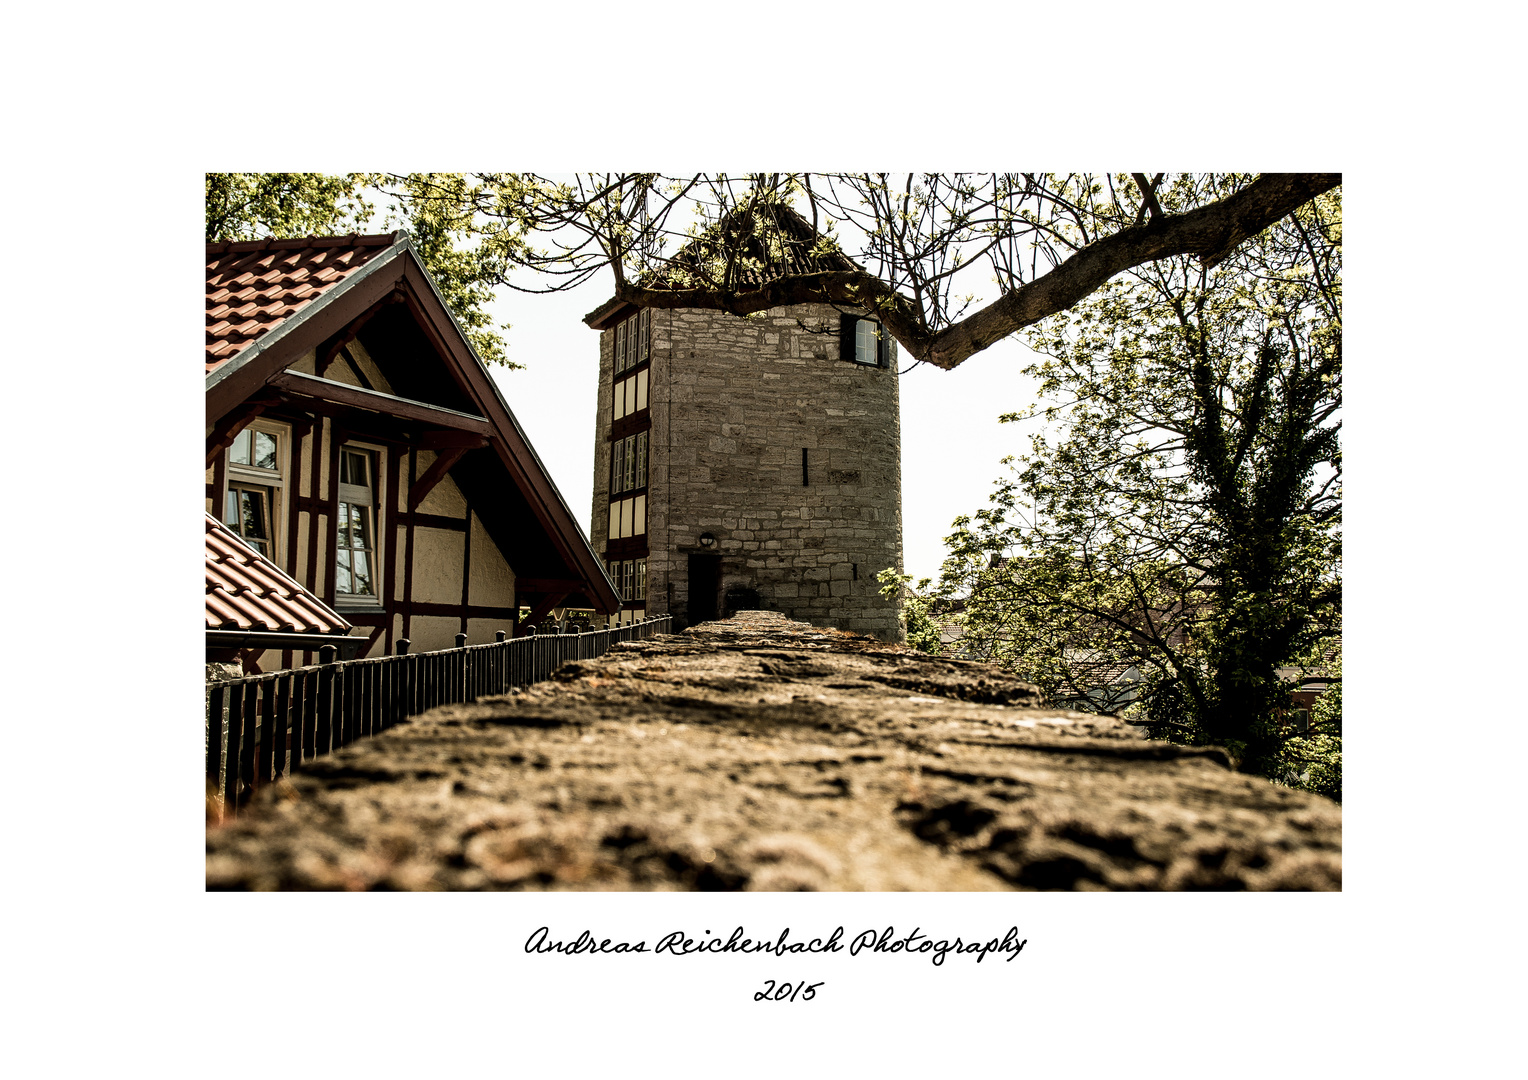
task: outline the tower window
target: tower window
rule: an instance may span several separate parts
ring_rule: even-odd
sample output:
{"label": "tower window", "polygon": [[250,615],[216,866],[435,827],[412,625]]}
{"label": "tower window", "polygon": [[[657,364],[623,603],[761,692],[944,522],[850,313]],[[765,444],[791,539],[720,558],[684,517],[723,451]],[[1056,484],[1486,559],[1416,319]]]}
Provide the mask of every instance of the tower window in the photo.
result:
{"label": "tower window", "polygon": [[851,315],[841,315],[840,355],[843,359],[868,366],[889,367],[895,363],[897,352],[895,340],[878,321]]}
{"label": "tower window", "polygon": [[611,496],[647,487],[648,443],[648,431],[643,431],[611,442],[611,473],[609,489]]}
{"label": "tower window", "polygon": [[620,599],[625,603],[645,604],[647,568],[645,559],[628,559],[607,562],[607,567],[612,583],[616,586]]}
{"label": "tower window", "polygon": [[650,311],[644,308],[634,315],[616,325],[615,330],[613,372],[619,375],[648,361],[650,342]]}
{"label": "tower window", "polygon": [[646,535],[646,507],[647,497],[644,493],[635,496],[613,500],[610,504],[608,534],[607,538],[611,540]]}
{"label": "tower window", "polygon": [[639,372],[616,381],[613,387],[612,408],[612,420],[619,420],[624,417],[648,409],[648,391],[649,369],[645,368]]}

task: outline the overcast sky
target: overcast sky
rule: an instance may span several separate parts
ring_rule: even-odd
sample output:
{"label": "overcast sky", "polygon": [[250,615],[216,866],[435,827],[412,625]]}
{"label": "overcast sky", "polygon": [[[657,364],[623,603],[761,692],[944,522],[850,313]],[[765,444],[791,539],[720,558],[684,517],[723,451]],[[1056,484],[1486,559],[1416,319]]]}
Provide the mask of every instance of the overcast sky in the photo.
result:
{"label": "overcast sky", "polygon": [[[943,558],[943,539],[956,515],[971,514],[985,505],[994,480],[1004,471],[999,459],[1027,447],[1029,425],[999,425],[1000,413],[1020,410],[1032,401],[1034,384],[1019,374],[1030,352],[1012,338],[974,356],[951,372],[918,365],[901,377],[903,532],[905,570],[917,576],[935,576]],[[496,374],[506,398],[574,513],[588,531],[591,507],[598,347],[598,334],[584,325],[581,318],[610,297],[614,282],[607,270],[570,293],[532,295],[503,290],[492,309],[497,319],[511,323],[507,336],[510,357],[526,369]]]}

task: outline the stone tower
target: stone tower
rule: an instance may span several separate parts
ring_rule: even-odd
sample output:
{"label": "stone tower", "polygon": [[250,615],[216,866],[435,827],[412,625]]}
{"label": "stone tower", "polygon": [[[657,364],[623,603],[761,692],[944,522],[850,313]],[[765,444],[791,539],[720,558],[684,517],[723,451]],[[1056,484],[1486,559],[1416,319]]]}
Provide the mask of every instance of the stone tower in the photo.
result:
{"label": "stone tower", "polygon": [[609,302],[585,320],[601,331],[592,538],[623,598],[625,619],[670,612],[678,628],[753,607],[775,610],[802,621],[899,640],[898,605],[880,594],[877,573],[902,564],[899,409],[895,343],[873,320],[817,303],[782,307],[745,318],[699,309],[641,309]]}

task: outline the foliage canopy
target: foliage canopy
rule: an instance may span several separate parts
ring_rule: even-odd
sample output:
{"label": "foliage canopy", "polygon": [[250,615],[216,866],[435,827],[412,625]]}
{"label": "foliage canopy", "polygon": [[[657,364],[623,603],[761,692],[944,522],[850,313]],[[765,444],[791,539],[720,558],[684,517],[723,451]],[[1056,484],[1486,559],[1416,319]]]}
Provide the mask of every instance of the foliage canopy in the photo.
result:
{"label": "foliage canopy", "polygon": [[[788,303],[823,302],[873,311],[911,357],[949,369],[1002,338],[1070,307],[1122,271],[1185,254],[1211,268],[1268,226],[1341,182],[1338,174],[1273,174],[1222,177],[1215,185],[1163,174],[963,174],[785,173],[728,174],[588,173],[563,180],[530,173],[354,173],[336,177],[313,174],[208,174],[207,238],[242,239],[364,229],[378,200],[411,231],[454,310],[486,359],[504,362],[503,344],[482,306],[500,285],[532,292],[572,289],[608,267],[617,300],[657,308],[702,307],[744,315]],[[819,239],[805,247],[797,242],[796,222],[803,219]],[[703,241],[706,258],[674,260]]]}
{"label": "foliage canopy", "polygon": [[[405,174],[349,173],[335,176],[311,173],[208,173],[206,177],[206,241],[213,242],[379,231],[402,225],[409,230],[413,243],[471,344],[485,361],[513,368],[524,366],[510,361],[501,332],[508,324],[496,326],[485,308],[514,266],[526,263],[529,254],[523,238],[526,222],[518,208],[524,200],[535,201],[537,188],[510,174],[409,173]],[[385,204],[385,217],[377,224],[377,202]]]}
{"label": "foliage canopy", "polygon": [[[1340,634],[1341,588],[1341,196],[1331,191],[1245,243],[1212,268],[1184,255],[1155,261],[1110,282],[1068,311],[1039,324],[1028,339],[1044,358],[1031,367],[1047,404],[1003,418],[1011,423],[1043,417],[1054,431],[1037,433],[983,510],[957,521],[940,581],[916,591],[924,622],[959,608],[964,650],[1001,663],[1041,686],[1054,702],[1146,718],[1168,738],[1228,746],[1249,770],[1273,775],[1282,742],[1271,719],[1288,699],[1276,669],[1317,663]],[[1164,209],[1214,198],[1237,182],[1233,177],[1183,177],[1157,192]]]}

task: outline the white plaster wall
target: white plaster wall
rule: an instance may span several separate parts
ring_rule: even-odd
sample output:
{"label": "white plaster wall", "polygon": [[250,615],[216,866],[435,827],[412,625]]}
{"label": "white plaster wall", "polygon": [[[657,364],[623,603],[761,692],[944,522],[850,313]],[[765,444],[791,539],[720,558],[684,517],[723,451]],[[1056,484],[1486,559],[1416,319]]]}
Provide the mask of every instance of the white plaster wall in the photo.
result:
{"label": "white plaster wall", "polygon": [[480,518],[473,513],[471,527],[469,603],[473,605],[507,607],[513,605],[515,592],[515,574],[494,542],[485,529]]}

